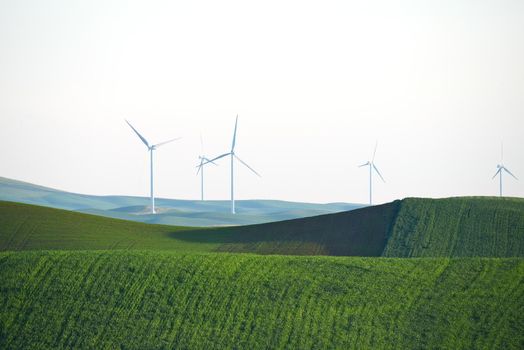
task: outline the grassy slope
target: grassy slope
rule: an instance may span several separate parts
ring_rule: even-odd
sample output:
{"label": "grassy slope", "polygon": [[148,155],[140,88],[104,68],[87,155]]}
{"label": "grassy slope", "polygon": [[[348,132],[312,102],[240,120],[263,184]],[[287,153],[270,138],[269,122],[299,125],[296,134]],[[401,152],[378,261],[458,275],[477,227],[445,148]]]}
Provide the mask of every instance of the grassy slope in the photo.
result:
{"label": "grassy slope", "polygon": [[347,212],[260,225],[211,229],[194,229],[130,222],[47,208],[0,201],[0,250],[73,249],[152,249],[186,251],[220,251],[271,254],[369,256],[407,257],[446,256],[462,257],[471,256],[502,257],[524,256],[524,199],[479,198],[453,198],[436,200],[426,199],[408,199],[379,206],[364,208]]}
{"label": "grassy slope", "polygon": [[524,199],[518,198],[505,198],[467,197],[432,200],[411,198],[402,201],[395,225],[388,243],[384,252],[384,256],[407,257],[424,257],[447,256],[461,257],[472,256],[501,257],[524,256]]}
{"label": "grassy slope", "polygon": [[108,348],[272,348],[375,348],[520,349],[524,347],[524,261],[520,259],[403,259],[266,256],[228,254],[184,255],[166,252],[57,252],[0,252],[0,348]]}
{"label": "grassy slope", "polygon": [[211,249],[214,245],[208,245],[203,242],[196,244],[171,238],[178,232],[189,232],[188,229],[169,226],[153,225],[94,216],[68,211],[17,203],[5,202],[0,202],[0,250],[27,250],[50,249],[163,249],[196,250],[203,251]]}
{"label": "grassy slope", "polygon": [[143,249],[189,251],[214,251],[247,252],[266,254],[337,255],[365,255],[380,256],[387,237],[388,225],[395,214],[396,203],[337,214],[271,224],[215,229],[192,229],[168,226],[143,224],[18,203],[0,202],[0,250],[75,249]]}

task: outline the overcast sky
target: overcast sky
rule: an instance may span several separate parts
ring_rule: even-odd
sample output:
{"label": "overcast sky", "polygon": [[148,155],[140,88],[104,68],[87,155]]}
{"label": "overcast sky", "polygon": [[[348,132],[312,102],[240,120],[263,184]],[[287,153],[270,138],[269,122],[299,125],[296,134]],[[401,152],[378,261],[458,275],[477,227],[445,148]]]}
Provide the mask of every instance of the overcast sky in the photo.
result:
{"label": "overcast sky", "polygon": [[[491,179],[500,160],[500,142],[505,141],[505,164],[521,181],[505,178],[505,194],[524,197],[524,0],[378,1],[118,1],[50,1],[0,0],[0,175],[74,192],[93,194],[148,195],[148,151],[124,121],[127,117],[152,144],[180,135],[184,139],[157,150],[155,177],[158,197],[194,199],[199,197],[199,178],[195,176],[202,132],[207,156],[222,154],[230,149],[235,115],[239,115],[237,154],[263,176],[259,178],[239,166],[236,180],[238,199],[266,198],[318,202],[367,202],[368,172],[357,167],[369,159],[378,140],[376,163],[388,183],[375,182],[376,203],[411,196],[437,197],[498,194],[498,182]],[[207,198],[228,199],[229,166],[223,161],[207,169]]]}

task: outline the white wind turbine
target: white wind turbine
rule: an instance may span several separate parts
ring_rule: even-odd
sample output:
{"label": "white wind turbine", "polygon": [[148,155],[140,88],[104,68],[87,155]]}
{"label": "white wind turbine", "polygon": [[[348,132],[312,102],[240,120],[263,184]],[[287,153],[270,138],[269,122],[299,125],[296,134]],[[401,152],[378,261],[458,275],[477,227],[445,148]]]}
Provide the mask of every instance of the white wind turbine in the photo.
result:
{"label": "white wind turbine", "polygon": [[197,176],[200,172],[201,178],[201,201],[204,201],[204,169],[206,164],[211,163],[216,165],[217,164],[212,161],[211,161],[204,155],[203,144],[202,136],[200,136],[201,146],[201,155],[198,157],[200,161],[200,164],[196,167],[198,168],[197,172]]}
{"label": "white wind turbine", "polygon": [[384,183],[385,183],[385,181],[375,164],[374,161],[376,153],[378,143],[376,143],[372,159],[371,161],[367,161],[366,163],[359,166],[360,167],[368,166],[369,168],[369,202],[371,206],[372,204],[372,187],[373,181],[372,183],[373,174],[374,170],[377,173]]}
{"label": "white wind turbine", "polygon": [[497,171],[493,177],[494,180],[497,175],[499,176],[499,196],[502,197],[503,193],[503,182],[502,178],[503,172],[504,171],[510,175],[517,180],[518,180],[516,176],[512,174],[510,170],[506,168],[503,164],[503,143],[501,146],[501,163],[497,165]]}
{"label": "white wind turbine", "polygon": [[175,141],[181,138],[176,138],[163,142],[153,145],[149,145],[148,141],[131,125],[129,121],[125,120],[126,122],[132,129],[146,146],[150,154],[150,186],[151,208],[151,213],[156,215],[155,207],[154,188],[153,165],[153,153],[157,148],[166,144]]}
{"label": "white wind turbine", "polygon": [[235,215],[234,185],[234,160],[237,160],[258,176],[261,177],[259,174],[246,163],[239,158],[235,153],[236,136],[238,119],[238,114],[236,118],[234,133],[232,144],[231,151],[214,158],[208,162],[204,162],[203,165],[208,163],[213,162],[224,157],[231,156],[231,213]]}

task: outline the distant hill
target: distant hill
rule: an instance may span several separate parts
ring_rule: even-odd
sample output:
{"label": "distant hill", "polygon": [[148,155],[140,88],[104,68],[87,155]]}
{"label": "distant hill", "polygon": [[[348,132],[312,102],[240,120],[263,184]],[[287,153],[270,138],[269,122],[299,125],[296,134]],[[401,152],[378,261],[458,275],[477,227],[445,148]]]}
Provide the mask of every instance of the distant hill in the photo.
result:
{"label": "distant hill", "polygon": [[246,225],[299,218],[345,211],[363,207],[365,205],[342,203],[335,203],[323,204],[292,202],[272,200],[240,200],[236,202],[237,214],[233,216],[230,212],[230,201],[220,201],[180,200],[157,198],[158,214],[152,216],[149,212],[149,198],[143,197],[121,196],[94,196],[65,192],[28,183],[0,177],[0,200],[24,203],[76,211],[91,214],[147,223],[197,227],[216,226]]}
{"label": "distant hill", "polygon": [[318,349],[521,349],[524,342],[523,282],[524,264],[522,259],[471,258],[467,259],[411,259],[260,256],[245,254],[182,254],[167,252],[94,251],[0,252],[0,349]]}
{"label": "distant hill", "polygon": [[411,257],[507,257],[524,256],[524,199],[470,197],[466,198],[435,199],[407,199],[378,206],[368,207],[345,212],[257,225],[203,229],[144,224],[54,209],[9,202],[0,202],[0,250],[69,249],[153,249],[183,251],[198,251],[245,252],[262,254],[366,256]]}

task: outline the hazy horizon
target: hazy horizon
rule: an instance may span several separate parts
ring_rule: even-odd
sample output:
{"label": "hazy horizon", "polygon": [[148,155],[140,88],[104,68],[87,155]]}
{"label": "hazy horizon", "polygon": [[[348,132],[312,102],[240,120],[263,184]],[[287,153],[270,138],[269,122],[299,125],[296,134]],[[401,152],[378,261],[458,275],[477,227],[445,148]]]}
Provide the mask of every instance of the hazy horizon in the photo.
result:
{"label": "hazy horizon", "polygon": [[[239,115],[237,154],[262,175],[260,179],[238,164],[236,168],[236,199],[272,199],[321,203],[334,202],[366,203],[368,199],[368,171],[357,167],[370,159],[377,139],[376,163],[387,182],[374,178],[374,202],[381,203],[404,197],[498,196],[498,180],[491,179],[500,160],[500,143],[504,141],[504,163],[520,180],[505,176],[504,195],[524,198],[524,1],[402,1],[396,4],[387,1],[357,2],[269,2],[250,4],[243,2],[197,2],[57,1],[1,1],[0,7],[0,176],[67,191],[98,195],[149,196],[149,161],[147,149],[123,120],[128,119],[152,144],[180,136],[184,138],[155,151],[155,195],[164,198],[199,199],[201,179],[196,174],[202,132],[207,157],[217,156],[230,150],[235,116]],[[229,163],[227,159],[206,168],[206,198],[218,200],[229,200]]]}

